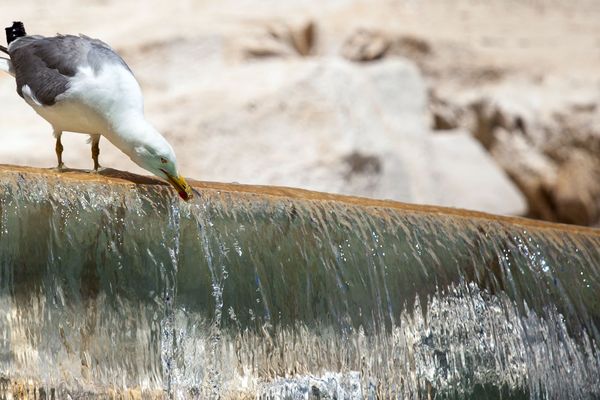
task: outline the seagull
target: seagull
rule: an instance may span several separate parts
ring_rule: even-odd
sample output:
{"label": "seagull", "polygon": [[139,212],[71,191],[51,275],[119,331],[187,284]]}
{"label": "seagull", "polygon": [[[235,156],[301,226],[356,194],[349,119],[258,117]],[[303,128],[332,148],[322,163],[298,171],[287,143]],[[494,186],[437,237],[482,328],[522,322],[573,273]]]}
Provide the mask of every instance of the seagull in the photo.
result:
{"label": "seagull", "polygon": [[98,161],[100,139],[102,135],[127,155],[139,166],[170,183],[186,201],[193,197],[191,188],[178,172],[175,154],[169,143],[144,117],[142,90],[127,64],[109,45],[100,40],[83,35],[76,36],[59,34],[53,37],[46,37],[38,35],[27,35],[22,22],[16,22],[6,29],[8,47],[0,46],[0,51],[8,54],[9,58],[0,57],[0,69],[15,77],[17,93],[42,117],[51,124],[56,142],[55,148],[59,170],[63,170],[61,135],[66,131],[90,135],[91,150],[95,173],[101,168]]}

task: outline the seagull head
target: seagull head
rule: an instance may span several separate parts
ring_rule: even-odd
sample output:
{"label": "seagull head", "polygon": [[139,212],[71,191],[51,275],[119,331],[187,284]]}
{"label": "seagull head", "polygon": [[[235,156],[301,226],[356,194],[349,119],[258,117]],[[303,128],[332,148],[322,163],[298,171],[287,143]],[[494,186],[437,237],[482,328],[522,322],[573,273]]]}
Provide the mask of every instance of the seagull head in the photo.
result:
{"label": "seagull head", "polygon": [[180,197],[186,201],[190,200],[193,196],[191,188],[182,176],[178,172],[175,154],[172,148],[163,136],[156,132],[155,134],[142,136],[131,152],[130,157],[136,164],[170,183],[178,192]]}

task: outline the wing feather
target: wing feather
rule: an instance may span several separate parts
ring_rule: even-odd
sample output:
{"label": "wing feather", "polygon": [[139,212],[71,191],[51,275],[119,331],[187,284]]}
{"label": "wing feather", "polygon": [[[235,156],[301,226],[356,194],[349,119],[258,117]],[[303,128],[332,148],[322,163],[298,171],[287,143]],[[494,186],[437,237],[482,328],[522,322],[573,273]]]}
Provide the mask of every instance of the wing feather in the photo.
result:
{"label": "wing feather", "polygon": [[23,88],[26,84],[42,105],[53,105],[57,100],[57,96],[68,90],[71,78],[75,76],[81,67],[90,67],[97,72],[107,63],[117,63],[129,69],[121,57],[117,54],[105,42],[82,35],[78,36],[68,35],[58,35],[54,37],[30,36],[21,37],[10,44],[8,48],[17,82],[17,91],[23,98]]}

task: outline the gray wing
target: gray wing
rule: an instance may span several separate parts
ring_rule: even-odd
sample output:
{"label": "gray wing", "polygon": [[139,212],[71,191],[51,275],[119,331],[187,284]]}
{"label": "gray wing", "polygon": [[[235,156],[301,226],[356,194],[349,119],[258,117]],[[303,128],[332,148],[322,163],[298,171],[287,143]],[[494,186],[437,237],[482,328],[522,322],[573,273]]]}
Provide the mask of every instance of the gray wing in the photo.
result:
{"label": "gray wing", "polygon": [[43,105],[54,105],[57,97],[69,88],[71,78],[75,76],[79,68],[88,66],[97,72],[107,63],[116,63],[130,70],[122,58],[117,54],[105,42],[85,36],[59,35],[55,37],[29,36],[22,37],[11,43],[8,49],[15,74],[18,94],[23,97],[22,88],[26,85],[30,88],[38,101]]}

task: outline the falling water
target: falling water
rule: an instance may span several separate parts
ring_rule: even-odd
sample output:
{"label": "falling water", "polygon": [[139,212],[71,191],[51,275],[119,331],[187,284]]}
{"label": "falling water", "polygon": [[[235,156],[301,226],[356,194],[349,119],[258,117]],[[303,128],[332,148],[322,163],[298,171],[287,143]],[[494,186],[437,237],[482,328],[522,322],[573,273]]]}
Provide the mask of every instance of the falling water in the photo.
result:
{"label": "falling water", "polygon": [[181,202],[164,186],[109,184],[101,180],[89,182],[24,172],[3,172],[0,181],[0,396],[27,394],[41,398],[141,395],[145,398],[381,399],[440,398],[510,398],[579,399],[600,397],[600,232],[468,215],[455,212],[329,197],[261,194],[259,189],[206,188],[189,204]]}

